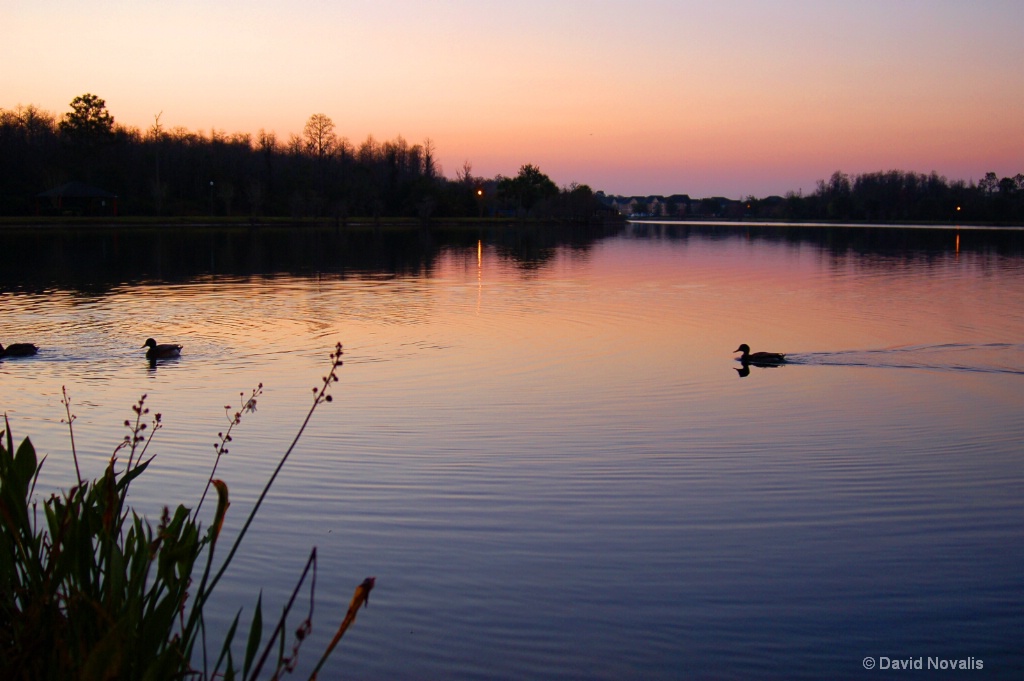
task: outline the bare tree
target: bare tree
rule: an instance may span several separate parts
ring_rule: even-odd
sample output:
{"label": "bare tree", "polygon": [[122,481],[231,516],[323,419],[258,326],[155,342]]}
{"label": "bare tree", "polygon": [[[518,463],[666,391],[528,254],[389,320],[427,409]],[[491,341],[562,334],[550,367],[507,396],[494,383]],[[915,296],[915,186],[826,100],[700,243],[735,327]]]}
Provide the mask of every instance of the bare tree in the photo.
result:
{"label": "bare tree", "polygon": [[472,174],[472,165],[470,161],[466,160],[463,164],[461,169],[456,174],[456,182],[468,186],[474,185],[475,181]]}
{"label": "bare tree", "polygon": [[442,170],[437,164],[435,160],[435,146],[433,142],[430,138],[426,138],[423,144],[424,152],[424,165],[423,174],[428,178],[434,178],[441,175]]}
{"label": "bare tree", "polygon": [[325,114],[319,113],[311,116],[306,122],[303,136],[306,152],[320,160],[330,157],[335,151],[337,144],[337,138],[333,121]]}
{"label": "bare tree", "polygon": [[995,172],[986,172],[986,174],[983,179],[979,181],[978,187],[983,191],[985,195],[990,196],[995,193],[999,186],[999,179]]}

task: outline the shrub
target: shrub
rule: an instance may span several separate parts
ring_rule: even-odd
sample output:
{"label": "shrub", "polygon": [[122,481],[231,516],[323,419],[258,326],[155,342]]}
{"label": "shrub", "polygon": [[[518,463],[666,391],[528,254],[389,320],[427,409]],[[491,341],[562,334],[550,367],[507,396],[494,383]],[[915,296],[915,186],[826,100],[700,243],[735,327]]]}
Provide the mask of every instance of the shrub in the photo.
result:
{"label": "shrub", "polygon": [[[273,679],[294,668],[300,645],[312,627],[310,614],[297,627],[293,644],[286,653],[286,621],[300,589],[312,572],[311,591],[315,587],[316,553],[315,546],[291,597],[263,646],[263,612],[257,600],[240,668],[232,654],[240,611],[229,628],[215,660],[208,657],[203,609],[238,549],[266,495],[319,405],[332,400],[329,391],[342,364],[340,343],[331,355],[331,369],[314,393],[313,403],[289,448],[285,451],[218,570],[211,570],[229,503],[227,485],[213,475],[243,414],[254,410],[263,385],[257,387],[230,419],[229,429],[220,434],[213,468],[203,494],[194,511],[181,504],[172,511],[166,507],[156,527],[125,506],[130,484],[146,471],[154,457],[146,454],[153,435],[161,426],[161,414],[154,414],[150,425],[144,395],[133,408],[135,418],[124,422],[129,432],[114,451],[101,478],[83,482],[74,448],[73,417],[66,391],[64,400],[78,484],[43,501],[43,523],[33,496],[41,465],[28,437],[16,448],[5,416],[6,442],[0,431],[0,679],[154,680],[189,678],[256,679],[266,670]],[[360,606],[366,605],[375,579],[368,578],[356,588],[349,611],[312,675],[313,679],[351,623]],[[217,493],[217,506],[211,526],[203,529],[196,516],[211,486]],[[275,654],[272,670],[265,664]]]}

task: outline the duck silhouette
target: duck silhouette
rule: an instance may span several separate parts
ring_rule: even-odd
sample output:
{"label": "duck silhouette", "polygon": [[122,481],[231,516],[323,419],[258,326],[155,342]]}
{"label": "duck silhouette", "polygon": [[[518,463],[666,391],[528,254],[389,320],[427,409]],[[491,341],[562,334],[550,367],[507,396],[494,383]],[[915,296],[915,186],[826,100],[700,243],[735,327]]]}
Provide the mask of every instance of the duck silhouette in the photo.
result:
{"label": "duck silhouette", "polygon": [[29,343],[13,343],[5,347],[0,343],[0,357],[6,357],[29,356],[34,355],[38,352],[38,348],[35,344]]}
{"label": "duck silhouette", "polygon": [[145,356],[150,360],[179,357],[182,347],[180,344],[157,344],[153,338],[148,338],[142,347],[149,348]]}
{"label": "duck silhouette", "polygon": [[740,352],[743,354],[738,358],[742,363],[756,365],[761,364],[772,365],[784,363],[786,361],[784,353],[762,352],[750,353],[750,347],[746,344],[742,344],[733,352]]}

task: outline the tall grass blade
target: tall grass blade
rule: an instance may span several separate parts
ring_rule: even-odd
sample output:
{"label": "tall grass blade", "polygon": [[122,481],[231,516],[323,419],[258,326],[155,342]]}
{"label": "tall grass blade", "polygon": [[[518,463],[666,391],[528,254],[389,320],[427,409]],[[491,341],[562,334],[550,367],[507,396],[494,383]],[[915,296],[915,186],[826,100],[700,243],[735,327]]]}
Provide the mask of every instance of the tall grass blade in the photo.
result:
{"label": "tall grass blade", "polygon": [[253,661],[259,648],[262,632],[262,592],[257,602],[253,619],[251,625],[247,642],[245,657],[243,667],[243,679],[249,679],[249,671],[252,666]]}

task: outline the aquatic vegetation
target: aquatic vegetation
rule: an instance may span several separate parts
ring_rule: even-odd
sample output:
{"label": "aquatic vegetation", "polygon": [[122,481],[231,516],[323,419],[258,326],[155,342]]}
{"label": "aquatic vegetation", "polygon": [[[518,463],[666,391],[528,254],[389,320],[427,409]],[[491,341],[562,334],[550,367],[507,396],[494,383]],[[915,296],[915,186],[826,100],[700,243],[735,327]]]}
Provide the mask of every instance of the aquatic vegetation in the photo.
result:
{"label": "aquatic vegetation", "polygon": [[[82,479],[75,447],[70,398],[63,394],[78,483],[65,492],[52,495],[39,506],[33,495],[42,465],[28,437],[16,448],[7,418],[0,440],[0,677],[7,679],[238,679],[275,678],[295,668],[300,648],[310,629],[316,566],[315,546],[281,616],[264,641],[261,600],[257,600],[240,665],[233,655],[241,611],[235,616],[219,649],[208,647],[204,609],[243,540],[269,490],[320,404],[331,401],[330,389],[342,364],[340,343],[331,354],[331,369],[313,393],[313,404],[218,568],[214,570],[214,555],[226,541],[221,532],[229,505],[228,484],[214,477],[218,463],[244,413],[254,412],[262,384],[233,412],[228,406],[229,428],[218,435],[215,462],[203,495],[196,507],[165,508],[156,526],[126,505],[130,485],[146,471],[155,457],[147,451],[162,422],[161,414],[150,414],[145,395],[132,407],[135,417],[123,422],[128,431],[111,456],[103,475],[89,483]],[[356,587],[349,610],[310,678],[317,673],[367,601],[375,580],[369,577]],[[311,581],[310,611],[295,630],[293,646],[286,646],[287,620],[297,596],[307,579]],[[197,513],[211,486],[218,500],[211,525],[203,528]]]}

